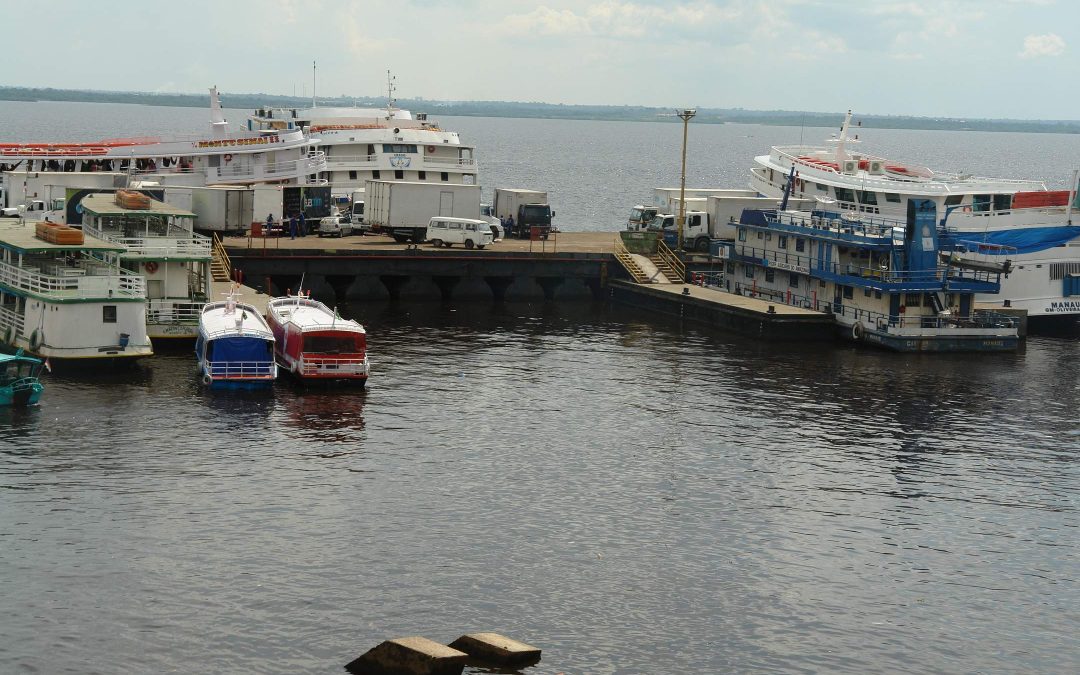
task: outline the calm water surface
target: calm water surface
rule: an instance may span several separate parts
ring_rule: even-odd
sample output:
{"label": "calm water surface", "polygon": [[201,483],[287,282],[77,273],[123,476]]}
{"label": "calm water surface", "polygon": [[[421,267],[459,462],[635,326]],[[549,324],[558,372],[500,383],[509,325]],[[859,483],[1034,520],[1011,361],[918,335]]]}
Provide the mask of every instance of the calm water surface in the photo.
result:
{"label": "calm water surface", "polygon": [[[52,376],[40,407],[0,413],[0,673],[332,672],[382,639],[418,633],[444,642],[475,630],[499,630],[545,649],[536,673],[904,672],[925,673],[1077,672],[1080,668],[1080,419],[1080,341],[1034,338],[1016,355],[903,356],[842,346],[769,345],[595,305],[452,303],[348,307],[370,329],[374,372],[369,391],[307,391],[282,382],[266,394],[210,394],[199,386],[188,351],[156,356],[135,370],[102,376]],[[597,201],[596,218],[618,221],[627,202],[643,197],[669,173],[644,149],[639,167],[623,162],[640,147],[620,144],[620,184],[562,162],[592,131],[616,138],[629,127],[665,140],[672,126],[462,119],[446,126],[464,131],[468,123],[507,130],[478,141],[495,181],[535,184],[526,171],[571,182],[566,173],[581,170],[582,195],[608,195],[616,209]],[[530,163],[501,156],[521,129],[559,141]],[[775,129],[756,128],[751,151],[763,151]],[[1034,177],[1048,160],[1024,155]],[[745,170],[725,154],[732,176]],[[11,115],[16,129],[36,123]],[[1055,137],[1062,153],[1072,137]]]}

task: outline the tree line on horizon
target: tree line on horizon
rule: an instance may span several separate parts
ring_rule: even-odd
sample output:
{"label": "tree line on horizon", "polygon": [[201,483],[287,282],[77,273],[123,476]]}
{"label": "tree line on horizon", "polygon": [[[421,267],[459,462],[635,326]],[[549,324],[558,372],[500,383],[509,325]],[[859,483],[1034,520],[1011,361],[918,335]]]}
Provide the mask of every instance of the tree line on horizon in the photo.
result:
{"label": "tree line on horizon", "polygon": [[[656,121],[679,122],[672,108],[620,105],[555,104],[539,102],[483,101],[441,101],[414,99],[399,99],[396,105],[413,111],[452,116],[469,116],[617,121]],[[863,128],[999,131],[1046,133],[1080,133],[1080,121],[1062,120],[971,119],[939,118],[894,115],[860,115],[859,119]],[[0,100],[36,102],[40,101],[118,103],[178,107],[204,107],[208,105],[208,94],[192,94],[103,91],[0,86]],[[804,112],[800,111],[699,108],[695,123],[738,123],[783,126],[840,127],[844,113]],[[263,94],[221,94],[223,106],[232,109],[272,107],[295,108],[310,106],[311,98]],[[346,106],[385,107],[386,97],[319,97],[318,104],[330,106]]]}

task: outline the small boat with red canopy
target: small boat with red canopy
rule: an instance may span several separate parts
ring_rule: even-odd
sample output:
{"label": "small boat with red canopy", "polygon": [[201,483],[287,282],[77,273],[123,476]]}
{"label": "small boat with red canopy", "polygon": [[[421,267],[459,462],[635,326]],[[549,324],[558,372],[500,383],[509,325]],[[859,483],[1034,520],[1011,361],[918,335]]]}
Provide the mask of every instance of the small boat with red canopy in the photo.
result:
{"label": "small boat with red canopy", "polygon": [[276,358],[282,368],[304,381],[347,381],[364,387],[369,373],[369,363],[367,355],[366,332],[363,326],[355,320],[344,319],[322,302],[311,299],[309,293],[273,298],[268,304],[267,321],[275,337]]}

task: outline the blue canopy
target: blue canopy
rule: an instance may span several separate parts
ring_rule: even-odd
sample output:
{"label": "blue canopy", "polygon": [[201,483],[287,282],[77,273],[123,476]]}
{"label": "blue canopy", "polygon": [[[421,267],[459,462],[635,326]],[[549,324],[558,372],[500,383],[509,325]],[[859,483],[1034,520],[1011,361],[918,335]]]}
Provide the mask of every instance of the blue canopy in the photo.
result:
{"label": "blue canopy", "polygon": [[1044,227],[991,231],[981,233],[948,231],[943,239],[944,243],[982,253],[1005,255],[1036,252],[1063,245],[1080,235],[1080,226],[1054,226]]}
{"label": "blue canopy", "polygon": [[230,362],[272,362],[274,358],[274,353],[269,341],[262,338],[237,336],[220,338],[213,340],[208,355],[208,359],[211,363]]}

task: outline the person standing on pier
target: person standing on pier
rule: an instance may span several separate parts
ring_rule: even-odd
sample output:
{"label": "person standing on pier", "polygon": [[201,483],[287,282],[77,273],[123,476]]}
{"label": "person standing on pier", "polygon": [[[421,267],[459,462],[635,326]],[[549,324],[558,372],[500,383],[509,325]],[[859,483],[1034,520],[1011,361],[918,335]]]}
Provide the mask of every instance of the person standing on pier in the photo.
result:
{"label": "person standing on pier", "polygon": [[297,217],[295,212],[290,215],[289,223],[290,235],[291,239],[295,241],[297,234]]}
{"label": "person standing on pier", "polygon": [[272,212],[267,217],[266,221],[265,226],[264,236],[273,236],[273,230],[274,220]]}
{"label": "person standing on pier", "polygon": [[299,229],[302,237],[306,234],[310,234],[310,232],[307,232],[307,228],[305,215],[302,209],[299,214]]}
{"label": "person standing on pier", "polygon": [[514,233],[515,226],[513,214],[509,214],[507,218],[505,230],[507,237],[512,237]]}

